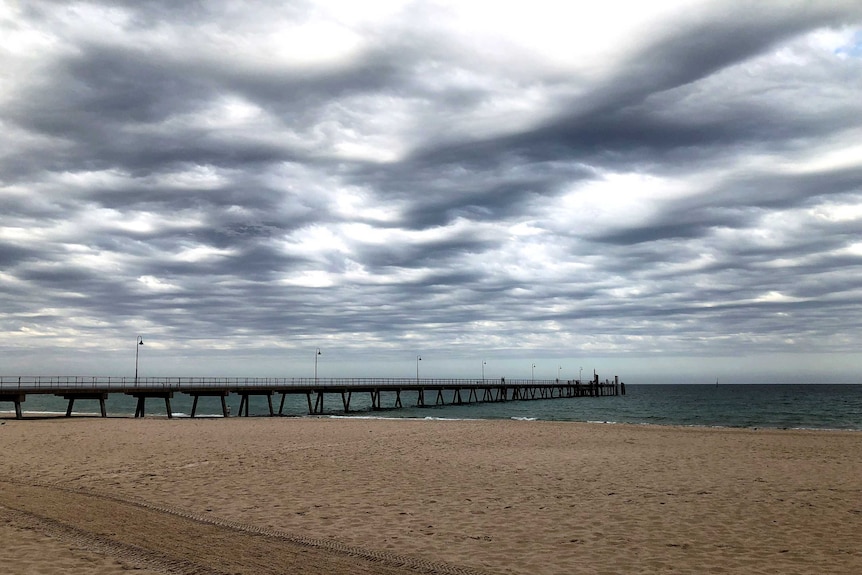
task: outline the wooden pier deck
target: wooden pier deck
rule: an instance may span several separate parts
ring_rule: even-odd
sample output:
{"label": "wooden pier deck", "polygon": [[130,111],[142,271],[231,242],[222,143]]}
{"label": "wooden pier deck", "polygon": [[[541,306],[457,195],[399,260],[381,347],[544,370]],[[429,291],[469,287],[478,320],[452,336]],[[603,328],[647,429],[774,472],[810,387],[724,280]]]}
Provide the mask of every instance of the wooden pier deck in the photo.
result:
{"label": "wooden pier deck", "polygon": [[324,396],[328,394],[340,396],[344,413],[349,413],[353,396],[367,393],[373,410],[404,408],[402,397],[403,392],[415,392],[418,407],[496,402],[625,395],[625,385],[619,379],[600,381],[597,374],[592,381],[564,380],[504,380],[379,378],[267,378],[215,377],[151,377],[145,378],[62,376],[0,376],[0,402],[14,402],[16,418],[23,419],[22,405],[28,395],[51,394],[69,401],[66,415],[70,417],[75,400],[99,400],[101,416],[107,417],[105,402],[111,394],[124,394],[137,399],[135,417],[144,417],[146,399],[159,399],[165,402],[167,416],[172,417],[171,400],[175,393],[187,394],[193,399],[191,417],[195,417],[199,397],[220,397],[223,417],[230,415],[226,399],[233,394],[240,396],[239,416],[249,416],[249,399],[253,396],[266,396],[270,415],[276,415],[272,397],[281,394],[278,415],[282,415],[286,396],[291,395],[305,395],[309,415],[324,414]]}

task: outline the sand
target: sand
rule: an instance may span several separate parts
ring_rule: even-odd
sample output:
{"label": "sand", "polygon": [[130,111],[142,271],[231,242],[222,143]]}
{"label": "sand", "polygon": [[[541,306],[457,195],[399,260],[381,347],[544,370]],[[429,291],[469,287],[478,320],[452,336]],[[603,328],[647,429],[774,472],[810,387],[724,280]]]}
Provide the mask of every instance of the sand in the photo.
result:
{"label": "sand", "polygon": [[10,573],[149,573],[460,574],[696,573],[862,574],[862,432],[708,429],[516,421],[462,421],[280,418],[150,419],[76,417],[2,421],[0,432],[3,460],[0,481],[0,569]]}

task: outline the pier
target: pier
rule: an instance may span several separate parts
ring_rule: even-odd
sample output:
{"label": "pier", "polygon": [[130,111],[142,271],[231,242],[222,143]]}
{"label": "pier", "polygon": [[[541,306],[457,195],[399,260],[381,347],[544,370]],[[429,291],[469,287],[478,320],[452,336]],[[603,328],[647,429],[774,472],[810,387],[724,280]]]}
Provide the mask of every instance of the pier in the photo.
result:
{"label": "pier", "polygon": [[[344,413],[349,413],[352,399],[357,394],[368,394],[372,410],[403,408],[402,393],[416,392],[416,407],[498,402],[625,395],[625,384],[618,379],[600,381],[597,374],[592,381],[566,380],[505,380],[376,378],[261,378],[185,377],[150,377],[146,378],[59,376],[0,376],[0,402],[14,402],[16,418],[23,419],[22,405],[28,395],[51,394],[69,401],[66,417],[72,416],[72,408],[76,400],[99,400],[101,417],[107,417],[105,402],[111,394],[123,394],[136,398],[135,417],[144,417],[147,399],[156,399],[165,401],[167,417],[173,417],[170,400],[178,392],[192,397],[191,418],[195,417],[199,397],[220,397],[223,417],[230,416],[226,399],[233,394],[240,396],[239,416],[248,416],[250,396],[266,396],[270,416],[282,415],[286,396],[291,395],[305,396],[310,416],[324,414],[324,396],[328,394],[340,397]],[[276,413],[272,399],[280,394],[280,403]]]}

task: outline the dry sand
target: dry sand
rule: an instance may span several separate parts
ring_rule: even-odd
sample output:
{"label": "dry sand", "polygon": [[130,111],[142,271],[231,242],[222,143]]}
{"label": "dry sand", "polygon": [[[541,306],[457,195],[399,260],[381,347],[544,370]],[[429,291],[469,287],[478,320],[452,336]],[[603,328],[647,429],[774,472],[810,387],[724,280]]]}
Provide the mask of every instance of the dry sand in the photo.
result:
{"label": "dry sand", "polygon": [[107,575],[138,569],[138,573],[238,573],[373,574],[457,573],[532,574],[627,573],[862,574],[862,433],[678,428],[513,421],[457,421],[258,418],[246,419],[79,419],[3,420],[0,435],[4,463],[0,475],[0,566],[8,573],[74,572]]}

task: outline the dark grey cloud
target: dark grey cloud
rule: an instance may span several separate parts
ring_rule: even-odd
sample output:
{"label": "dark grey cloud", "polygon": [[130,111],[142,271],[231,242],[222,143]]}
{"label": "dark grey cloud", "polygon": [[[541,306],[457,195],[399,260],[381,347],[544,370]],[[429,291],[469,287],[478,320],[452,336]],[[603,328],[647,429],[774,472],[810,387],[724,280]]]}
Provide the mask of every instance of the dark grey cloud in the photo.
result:
{"label": "dark grey cloud", "polygon": [[[437,365],[442,375],[456,376],[470,357],[494,357],[500,368],[544,358],[549,363],[640,359],[637,368],[672,364],[696,374],[697,359],[793,354],[840,378],[860,367],[852,345],[859,326],[862,199],[862,109],[861,8],[854,2],[703,3],[682,8],[616,12],[614,5],[573,9],[550,4],[527,14],[503,6],[493,24],[461,5],[446,7],[424,2],[356,9],[308,2],[248,7],[219,3],[35,3],[0,10],[4,70],[0,75],[0,347],[13,361],[3,372],[111,368],[133,334],[147,333],[147,352],[164,360],[182,356],[190,371],[203,372],[215,357],[236,357],[235,372],[269,373],[283,358],[302,357],[307,348],[326,347],[333,375],[393,373],[418,353],[450,359]],[[593,21],[596,25],[563,35],[557,23]],[[777,365],[776,377],[797,376]]]}

